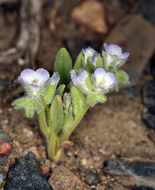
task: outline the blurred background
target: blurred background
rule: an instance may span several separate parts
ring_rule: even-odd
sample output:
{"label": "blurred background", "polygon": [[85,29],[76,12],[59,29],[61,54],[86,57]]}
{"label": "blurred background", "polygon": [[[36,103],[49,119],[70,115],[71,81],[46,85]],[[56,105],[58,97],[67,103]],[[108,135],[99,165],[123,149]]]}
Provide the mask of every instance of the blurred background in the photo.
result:
{"label": "blurred background", "polygon": [[[65,151],[65,155],[62,160],[63,166],[68,168],[68,170],[78,176],[79,184],[86,184],[80,189],[117,190],[124,190],[134,185],[128,183],[127,179],[122,177],[121,180],[115,178],[107,177],[104,173],[104,168],[103,164],[106,159],[118,159],[122,157],[133,159],[138,158],[146,160],[151,160],[155,159],[155,150],[154,146],[155,140],[155,65],[155,0],[0,0],[0,142],[6,141],[4,134],[9,138],[12,145],[12,150],[9,156],[13,160],[18,157],[19,158],[29,152],[32,152],[39,161],[41,168],[41,172],[45,174],[47,178],[55,179],[57,176],[60,181],[62,190],[71,190],[64,186],[64,181],[60,179],[67,172],[63,167],[58,175],[51,176],[51,172],[55,168],[59,170],[56,165],[53,166],[46,156],[44,141],[37,127],[38,123],[35,119],[31,120],[27,119],[23,111],[14,111],[11,106],[12,101],[24,93],[22,86],[18,83],[17,78],[21,71],[26,68],[46,68],[52,75],[55,58],[57,51],[62,47],[66,47],[72,57],[73,63],[82,48],[92,47],[100,53],[103,49],[103,43],[112,43],[120,45],[124,51],[130,52],[130,58],[123,68],[130,76],[130,85],[121,88],[120,92],[111,96],[105,105],[98,105],[94,108],[89,110],[87,114],[71,138],[75,145]],[[50,185],[54,190],[59,189],[56,183],[51,180]],[[5,157],[8,168],[3,175],[6,176],[10,165],[8,156]],[[145,187],[151,188],[155,185],[144,184]],[[4,167],[0,167],[0,172],[4,173]],[[150,178],[150,183],[152,182],[154,178]],[[141,166],[136,170],[141,171]],[[135,183],[135,187],[140,187]],[[155,176],[155,167],[153,175]]]}
{"label": "blurred background", "polygon": [[155,6],[154,0],[73,0],[29,0],[25,1],[17,0],[0,0],[0,26],[1,30],[0,35],[0,66],[1,90],[8,83],[17,78],[21,70],[28,67],[34,68],[42,67],[52,72],[56,53],[60,47],[66,47],[70,53],[73,60],[74,61],[81,49],[90,46],[101,52],[104,42],[111,43],[115,43],[121,46],[124,51],[129,51],[131,55],[129,64],[127,64],[125,69],[129,72],[131,81],[130,85],[137,84],[144,69],[153,56],[155,45],[154,29],[155,19]]}

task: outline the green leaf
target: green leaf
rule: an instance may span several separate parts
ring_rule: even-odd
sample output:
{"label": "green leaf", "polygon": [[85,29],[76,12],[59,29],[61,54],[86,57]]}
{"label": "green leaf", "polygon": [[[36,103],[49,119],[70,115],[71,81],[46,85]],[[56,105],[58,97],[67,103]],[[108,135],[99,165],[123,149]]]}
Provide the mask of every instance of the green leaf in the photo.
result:
{"label": "green leaf", "polygon": [[13,105],[15,109],[20,109],[26,107],[30,104],[31,104],[31,99],[30,99],[26,97],[23,97],[25,98],[21,98],[16,100],[11,104]]}
{"label": "green leaf", "polygon": [[114,91],[118,92],[119,90],[119,85],[117,84],[112,88],[111,88],[106,92],[111,93]]}
{"label": "green leaf", "polygon": [[44,106],[44,104],[41,97],[34,97],[31,102],[31,106],[32,105],[34,110],[39,114],[43,108]]}
{"label": "green leaf", "polygon": [[84,61],[84,57],[82,52],[80,52],[75,62],[73,69],[76,71],[80,69],[81,68],[83,68]]}
{"label": "green leaf", "polygon": [[92,73],[92,72],[94,69],[95,68],[93,64],[92,63],[92,58],[88,58],[88,63],[87,61],[86,69],[88,73]]}
{"label": "green leaf", "polygon": [[102,51],[103,61],[105,67],[107,64],[106,55],[105,51]]}
{"label": "green leaf", "polygon": [[125,61],[121,61],[120,63],[115,66],[118,68],[119,68],[127,62]]}
{"label": "green leaf", "polygon": [[91,93],[87,95],[87,104],[89,104],[92,108],[97,102],[97,95],[94,91],[94,93]]}
{"label": "green leaf", "polygon": [[107,99],[106,96],[99,94],[98,96],[97,94],[96,100],[97,98],[97,102],[105,103]]}
{"label": "green leaf", "polygon": [[35,113],[33,108],[32,105],[28,105],[30,106],[26,107],[25,112],[26,110],[26,116],[30,118],[32,118],[34,116],[34,112]]}
{"label": "green leaf", "polygon": [[123,84],[128,84],[129,82],[129,77],[127,73],[123,71],[119,71],[116,73],[116,77],[117,81],[118,81]]}
{"label": "green leaf", "polygon": [[66,86],[62,84],[62,85],[59,86],[56,91],[56,94],[60,95],[62,97],[65,87]]}
{"label": "green leaf", "polygon": [[96,66],[99,68],[103,68],[103,58],[99,55],[98,59],[97,60]]}
{"label": "green leaf", "polygon": [[73,107],[73,112],[76,117],[81,111],[86,103],[86,99],[85,97],[80,91],[77,87],[73,86],[72,88],[71,86],[71,92]]}
{"label": "green leaf", "polygon": [[51,102],[55,93],[56,85],[52,84],[54,85],[50,84],[49,84],[46,89],[43,96],[43,100],[45,105],[49,105]]}
{"label": "green leaf", "polygon": [[[90,73],[92,73],[94,71],[95,67],[96,66],[92,63],[93,61],[93,60],[90,56],[88,59],[87,66],[88,66],[89,66],[90,70],[90,72],[88,69],[89,74]],[[87,69],[89,68],[87,67]]]}
{"label": "green leaf", "polygon": [[63,84],[68,85],[70,80],[70,72],[72,68],[72,61],[70,56],[68,52],[65,48],[61,48],[58,52],[56,56],[55,66],[54,67],[54,71],[59,73],[60,77],[60,79],[59,84]]}
{"label": "green leaf", "polygon": [[90,91],[92,90],[92,85],[91,81],[89,77],[87,77],[85,81],[87,89]]}
{"label": "green leaf", "polygon": [[116,67],[117,60],[112,61],[110,64],[111,69],[112,68]]}
{"label": "green leaf", "polygon": [[72,114],[73,110],[72,106],[70,106],[69,112],[67,111],[65,111],[64,116],[63,129],[64,132],[68,131],[72,126],[73,120],[74,122],[73,116],[73,112]]}
{"label": "green leaf", "polygon": [[59,133],[62,128],[63,122],[63,107],[61,97],[58,95],[57,94],[54,98],[52,103],[50,107],[50,113],[49,111],[50,117],[49,119],[50,127],[52,127],[52,131],[55,131],[53,132]]}

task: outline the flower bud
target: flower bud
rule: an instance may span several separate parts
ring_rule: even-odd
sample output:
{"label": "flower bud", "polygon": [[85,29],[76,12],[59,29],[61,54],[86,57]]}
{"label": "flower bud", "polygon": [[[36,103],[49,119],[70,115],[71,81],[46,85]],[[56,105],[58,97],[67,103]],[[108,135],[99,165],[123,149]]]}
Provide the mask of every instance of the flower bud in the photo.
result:
{"label": "flower bud", "polygon": [[96,62],[98,58],[98,54],[93,48],[89,47],[85,49],[82,49],[82,51],[85,57],[85,63],[87,66],[87,62],[89,57],[92,58],[92,63],[95,67],[96,66]]}

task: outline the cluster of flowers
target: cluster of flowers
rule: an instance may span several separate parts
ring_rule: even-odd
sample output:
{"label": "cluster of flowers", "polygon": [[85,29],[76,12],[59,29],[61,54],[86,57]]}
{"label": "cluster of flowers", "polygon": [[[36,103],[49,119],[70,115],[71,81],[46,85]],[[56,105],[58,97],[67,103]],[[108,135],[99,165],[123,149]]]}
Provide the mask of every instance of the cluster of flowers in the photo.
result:
{"label": "cluster of flowers", "polygon": [[[119,73],[122,77],[124,81],[119,80],[121,77],[117,76],[118,70],[127,60],[129,56],[128,52],[123,53],[121,47],[113,44],[109,45],[105,43],[104,44],[105,51],[102,52],[103,58],[95,50],[90,47],[82,50],[84,57],[84,61],[80,69],[76,70],[70,70],[71,76],[72,84],[78,87],[84,94],[89,95],[93,95],[97,97],[97,94],[104,94],[117,87],[118,87],[119,82],[128,82],[128,77],[126,73],[122,71]],[[31,69],[26,69],[22,71],[18,79],[24,86],[28,92],[32,96],[36,96],[42,92],[43,87],[49,84],[57,86],[60,78],[59,73],[54,73],[51,79],[48,72],[44,69],[39,69],[35,71]],[[98,100],[91,102],[87,102],[92,105],[98,101]],[[102,98],[98,97],[102,103]]]}
{"label": "cluster of flowers", "polygon": [[[128,52],[123,53],[121,47],[113,44],[109,45],[105,43],[104,46],[104,50],[101,55],[90,47],[81,51],[72,68],[72,62],[69,54],[65,48],[60,49],[57,54],[54,69],[54,73],[51,78],[50,75],[46,70],[42,68],[35,71],[31,69],[24,69],[18,78],[18,81],[21,82],[27,93],[25,97],[17,99],[13,102],[13,106],[17,109],[24,108],[26,112],[27,117],[32,117],[36,111],[37,112],[41,130],[45,136],[49,145],[48,150],[49,156],[52,160],[55,155],[57,160],[60,156],[60,152],[58,149],[69,136],[76,127],[90,106],[91,107],[100,102],[103,103],[107,100],[106,94],[118,89],[119,83],[127,84],[129,80],[128,74],[119,69],[127,60],[129,56]],[[59,156],[56,156],[56,150]]]}
{"label": "cluster of flowers", "polygon": [[[123,53],[121,47],[118,46],[113,44],[109,45],[105,43],[104,45],[105,51],[102,52],[103,58],[96,51],[90,47],[82,50],[82,51],[84,55],[85,62],[84,60],[85,65],[80,69],[78,71],[72,70],[71,73],[71,78],[74,85],[80,88],[83,92],[87,94],[91,97],[88,101],[90,100],[91,101],[91,98],[95,98],[96,96],[96,101],[88,102],[89,104],[93,106],[94,104],[98,102],[102,102],[102,100],[104,100],[103,96],[98,96],[109,92],[110,91],[118,88],[119,81],[120,82],[124,83],[128,82],[128,78],[127,74],[123,71],[119,72],[119,75],[123,76],[123,80],[119,80],[120,77],[118,75],[118,70],[127,60],[129,56],[128,52]],[[88,65],[90,65],[89,69]]]}

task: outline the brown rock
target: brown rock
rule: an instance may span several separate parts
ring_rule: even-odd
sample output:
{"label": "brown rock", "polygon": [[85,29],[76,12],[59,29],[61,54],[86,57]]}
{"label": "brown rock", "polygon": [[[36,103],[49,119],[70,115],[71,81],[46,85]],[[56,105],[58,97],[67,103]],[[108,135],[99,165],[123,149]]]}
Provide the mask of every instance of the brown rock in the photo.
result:
{"label": "brown rock", "polygon": [[103,3],[102,5],[100,2],[93,0],[89,0],[84,2],[78,6],[73,10],[71,15],[72,19],[76,21],[76,22],[84,25],[89,28],[93,31],[103,34],[106,34],[108,30],[108,28],[105,19]]}
{"label": "brown rock", "polygon": [[106,13],[106,17],[108,21],[108,23],[112,25],[113,24],[117,23],[120,19],[120,18],[124,18],[123,17],[130,8],[128,0],[124,1],[125,0],[104,0],[105,9]]}
{"label": "brown rock", "polygon": [[154,27],[139,14],[140,15],[134,14],[132,15],[128,15],[120,21],[120,22],[112,31],[109,35],[106,40],[107,43],[112,43],[120,45],[120,46],[124,48],[122,49],[130,52],[130,59],[129,57],[130,62],[126,64],[125,63],[124,70],[129,73],[130,77],[130,84],[128,85],[134,85],[138,83],[142,72],[144,68],[152,56],[155,49],[155,37],[154,33],[155,31]]}
{"label": "brown rock", "polygon": [[90,188],[84,183],[75,175],[68,169],[66,167],[62,166],[58,166],[58,167],[54,169],[52,174],[49,180],[49,184],[53,189],[54,190],[63,190],[61,189],[66,190],[89,190]]}

